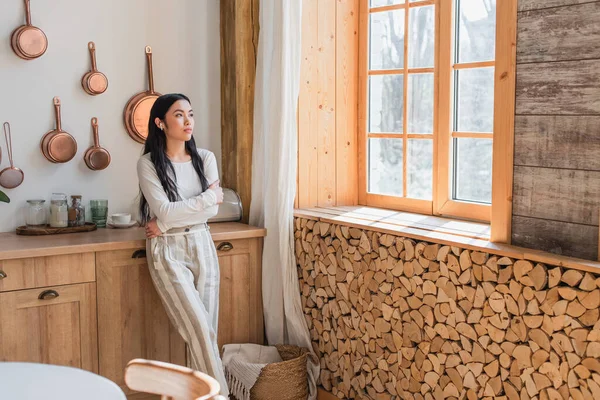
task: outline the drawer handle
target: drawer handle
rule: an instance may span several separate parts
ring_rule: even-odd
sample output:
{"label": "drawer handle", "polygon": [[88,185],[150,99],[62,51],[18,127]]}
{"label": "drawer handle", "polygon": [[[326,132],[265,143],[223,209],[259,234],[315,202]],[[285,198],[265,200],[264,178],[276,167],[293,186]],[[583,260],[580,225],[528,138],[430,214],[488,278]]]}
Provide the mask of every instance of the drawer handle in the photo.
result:
{"label": "drawer handle", "polygon": [[0,280],[6,278],[7,278],[7,274],[4,271],[0,270]]}
{"label": "drawer handle", "polygon": [[59,293],[54,290],[44,290],[38,297],[38,299],[45,300],[50,300],[59,297]]}
{"label": "drawer handle", "polygon": [[229,251],[233,249],[233,245],[229,242],[223,242],[219,244],[217,248],[218,251],[222,251],[224,252]]}
{"label": "drawer handle", "polygon": [[133,258],[146,258],[146,250],[144,250],[140,249],[133,252],[132,257]]}

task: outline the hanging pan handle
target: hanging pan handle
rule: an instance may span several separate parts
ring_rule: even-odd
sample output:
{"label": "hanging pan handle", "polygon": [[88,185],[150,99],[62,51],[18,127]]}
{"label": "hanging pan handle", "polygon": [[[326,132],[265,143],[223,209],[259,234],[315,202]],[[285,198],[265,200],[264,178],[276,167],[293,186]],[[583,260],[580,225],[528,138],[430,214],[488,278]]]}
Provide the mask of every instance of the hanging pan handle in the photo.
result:
{"label": "hanging pan handle", "polygon": [[99,144],[98,125],[98,121],[96,117],[93,117],[91,120],[91,126],[92,124],[94,143],[94,147],[99,148]]}
{"label": "hanging pan handle", "polygon": [[150,46],[146,46],[145,49],[146,54],[148,71],[149,85],[149,90],[151,94],[154,94],[154,84],[153,75],[152,54],[152,50]]}
{"label": "hanging pan handle", "polygon": [[60,98],[55,96],[53,100],[54,104],[55,111],[56,123],[57,131],[62,131],[61,120],[61,105]]}
{"label": "hanging pan handle", "polygon": [[11,168],[14,168],[13,160],[12,145],[12,139],[11,130],[9,122],[4,122],[3,126],[7,148],[7,151]]}
{"label": "hanging pan handle", "polygon": [[88,43],[88,46],[91,59],[92,67],[92,71],[95,72],[97,71],[96,57],[95,52],[95,43],[92,41]]}
{"label": "hanging pan handle", "polygon": [[26,25],[31,26],[31,19],[30,4],[30,0],[24,0],[26,12]]}

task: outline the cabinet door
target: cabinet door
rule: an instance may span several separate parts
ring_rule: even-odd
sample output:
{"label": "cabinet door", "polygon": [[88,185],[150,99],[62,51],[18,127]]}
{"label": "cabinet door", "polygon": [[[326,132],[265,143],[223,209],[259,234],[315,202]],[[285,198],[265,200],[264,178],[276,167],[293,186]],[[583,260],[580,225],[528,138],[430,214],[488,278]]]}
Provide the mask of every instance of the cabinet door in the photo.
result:
{"label": "cabinet door", "polygon": [[254,238],[215,242],[219,258],[220,272],[220,293],[218,339],[219,347],[225,344],[234,343],[253,343],[262,344],[264,340],[262,297],[261,285],[262,281],[261,267],[262,251],[262,238]]}
{"label": "cabinet door", "polygon": [[100,374],[115,382],[128,394],[133,393],[124,383],[124,370],[128,362],[135,358],[142,358],[163,361],[185,365],[185,343],[170,323],[150,276],[144,249],[130,249],[124,250],[96,252],[96,269],[98,296],[98,321],[99,367]]}
{"label": "cabinet door", "polygon": [[0,293],[0,361],[13,361],[32,362],[71,366],[98,373],[98,355],[96,323],[96,288],[94,283],[77,284],[15,291]]}

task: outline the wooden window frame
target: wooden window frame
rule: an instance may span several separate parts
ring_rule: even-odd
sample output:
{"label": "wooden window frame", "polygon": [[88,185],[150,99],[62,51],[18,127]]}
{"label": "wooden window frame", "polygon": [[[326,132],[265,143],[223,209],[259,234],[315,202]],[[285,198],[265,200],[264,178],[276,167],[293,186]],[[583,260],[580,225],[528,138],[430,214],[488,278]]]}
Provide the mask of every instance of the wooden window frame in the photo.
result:
{"label": "wooden window frame", "polygon": [[[434,5],[436,14],[434,72],[433,191],[432,201],[368,193],[367,189],[368,169],[368,137],[390,137],[386,134],[368,134],[368,75],[386,74],[396,72],[391,70],[368,71],[368,32],[370,9],[368,0],[360,0],[359,31],[358,128],[359,204],[419,213],[482,221],[491,223],[491,241],[509,243],[511,230],[515,91],[517,0],[498,0],[496,8],[496,48],[494,61],[470,63],[463,63],[453,66],[454,15],[454,0],[429,0],[375,8],[378,11],[410,8],[415,6]],[[451,132],[451,120],[453,69],[483,67],[494,66],[494,133],[462,132]],[[492,205],[452,200],[450,190],[450,157],[451,141],[452,137],[474,137],[488,139],[493,138],[492,185]],[[394,135],[405,140],[416,135],[407,134],[407,112],[405,91],[403,133]],[[407,46],[405,45],[404,69],[397,72],[404,73],[405,90],[409,72],[418,72],[408,68]],[[407,148],[403,146],[404,155],[403,160],[403,193],[406,193]],[[407,33],[409,21],[405,20],[405,43],[408,42]],[[451,18],[441,18],[450,12]]]}
{"label": "wooden window frame", "polygon": [[[359,54],[358,58],[359,68],[359,103],[358,117],[359,149],[359,204],[394,209],[423,214],[433,214],[433,201],[397,196],[368,193],[367,182],[368,138],[392,138],[403,139],[403,194],[406,195],[408,182],[407,174],[408,149],[407,145],[409,139],[431,140],[434,155],[435,153],[435,141],[437,84],[434,60],[434,68],[408,68],[408,45],[409,13],[405,11],[404,20],[404,64],[402,69],[394,70],[379,70],[369,71],[368,64],[369,59],[368,38],[369,15],[374,12],[383,12],[397,10],[407,10],[415,7],[436,6],[436,33],[437,31],[437,4],[439,0],[425,0],[413,3],[407,2],[400,4],[378,7],[371,9],[369,5],[369,0],[360,0],[359,36]],[[403,133],[367,133],[368,113],[368,80],[370,75],[402,74],[404,80],[403,113]],[[431,73],[434,72],[434,113],[433,120],[434,132],[430,134],[408,133],[408,115],[408,80],[410,75],[421,73]]]}

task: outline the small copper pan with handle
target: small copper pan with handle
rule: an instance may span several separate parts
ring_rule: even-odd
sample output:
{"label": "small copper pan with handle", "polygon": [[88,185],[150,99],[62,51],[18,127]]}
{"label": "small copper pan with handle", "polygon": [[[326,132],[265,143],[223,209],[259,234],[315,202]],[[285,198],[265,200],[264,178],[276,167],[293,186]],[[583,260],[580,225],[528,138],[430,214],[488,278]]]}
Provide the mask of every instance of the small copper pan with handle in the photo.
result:
{"label": "small copper pan with handle", "polygon": [[76,155],[77,149],[77,144],[72,135],[62,130],[61,117],[61,103],[59,97],[54,97],[53,101],[54,103],[56,122],[56,129],[49,131],[43,136],[40,144],[42,153],[50,162],[57,163],[64,163],[69,161]]}
{"label": "small copper pan with handle", "polygon": [[95,42],[89,42],[88,47],[91,59],[92,69],[85,74],[82,78],[82,86],[84,90],[87,93],[94,96],[101,94],[105,92],[108,86],[108,80],[106,76],[102,73],[98,71],[96,61],[95,46]]}
{"label": "small copper pan with handle", "polygon": [[140,143],[144,143],[148,134],[148,122],[151,108],[156,100],[161,94],[154,91],[154,87],[152,63],[152,50],[150,46],[146,46],[145,50],[147,61],[149,85],[149,90],[134,95],[128,102],[124,111],[124,122],[129,136],[134,140]]}
{"label": "small copper pan with handle", "polygon": [[0,186],[8,189],[12,189],[17,187],[23,182],[24,178],[24,172],[20,169],[14,166],[13,160],[12,143],[12,136],[9,122],[5,122],[3,125],[8,155],[10,166],[3,169],[0,173]]}
{"label": "small copper pan with handle", "polygon": [[11,46],[16,55],[25,60],[31,60],[42,56],[46,52],[48,45],[48,41],[46,36],[42,30],[32,25],[31,23],[30,0],[24,0],[26,12],[26,24],[21,26],[14,30],[11,36]]}
{"label": "small copper pan with handle", "polygon": [[111,159],[110,153],[104,148],[99,145],[98,125],[98,121],[96,117],[91,118],[91,123],[93,131],[94,143],[91,147],[87,149],[84,156],[84,160],[89,169],[94,170],[102,170],[108,167],[110,163]]}

